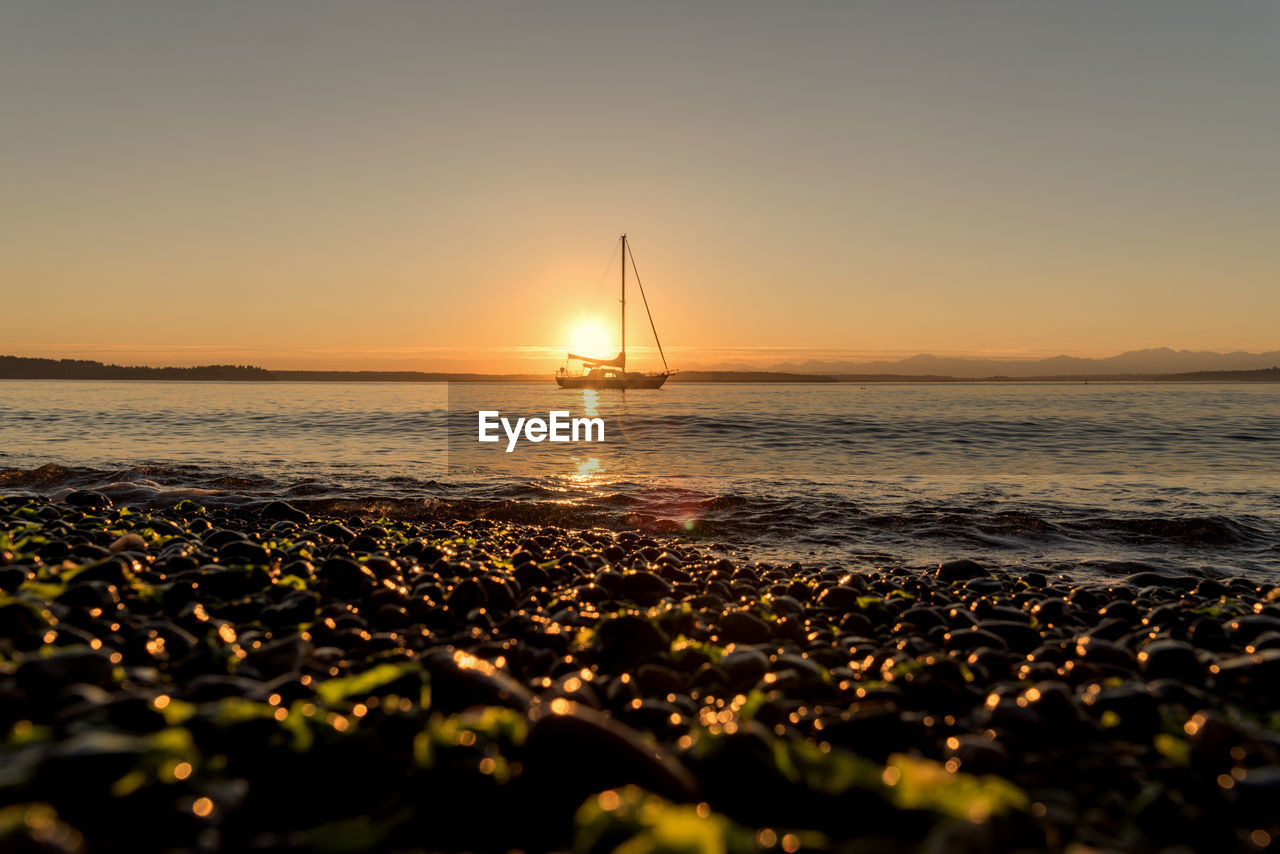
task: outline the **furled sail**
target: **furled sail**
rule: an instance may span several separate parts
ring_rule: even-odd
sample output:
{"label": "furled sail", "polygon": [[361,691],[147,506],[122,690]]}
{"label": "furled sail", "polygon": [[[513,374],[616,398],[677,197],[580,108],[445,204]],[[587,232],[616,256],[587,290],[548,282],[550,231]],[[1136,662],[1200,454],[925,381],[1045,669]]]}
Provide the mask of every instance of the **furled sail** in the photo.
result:
{"label": "furled sail", "polygon": [[580,361],[587,365],[602,367],[606,366],[621,367],[625,367],[625,353],[620,353],[615,358],[608,360],[586,357],[571,353],[567,356],[571,360],[575,360]]}

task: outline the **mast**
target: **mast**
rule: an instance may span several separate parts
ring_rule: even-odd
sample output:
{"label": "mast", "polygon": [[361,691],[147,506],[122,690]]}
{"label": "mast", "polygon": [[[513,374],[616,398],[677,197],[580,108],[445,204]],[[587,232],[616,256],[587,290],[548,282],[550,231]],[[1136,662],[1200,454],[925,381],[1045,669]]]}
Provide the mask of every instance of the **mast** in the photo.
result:
{"label": "mast", "polygon": [[620,368],[625,374],[626,366],[625,334],[626,302],[626,279],[625,275],[627,251],[626,235],[624,232],[621,237],[622,245],[621,286],[621,363]]}

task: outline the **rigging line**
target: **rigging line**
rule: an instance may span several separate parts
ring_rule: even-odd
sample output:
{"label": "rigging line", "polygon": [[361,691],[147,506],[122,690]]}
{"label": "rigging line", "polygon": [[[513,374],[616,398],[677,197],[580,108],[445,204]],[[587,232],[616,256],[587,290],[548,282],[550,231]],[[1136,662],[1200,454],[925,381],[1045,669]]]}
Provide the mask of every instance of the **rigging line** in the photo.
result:
{"label": "rigging line", "polygon": [[[664,365],[664,371],[670,372],[669,370],[656,328],[638,272],[635,261],[633,251],[628,243],[626,251],[630,257],[637,285],[641,293],[642,297],[657,346]],[[625,265],[627,259],[623,258],[623,264]]]}
{"label": "rigging line", "polygon": [[612,267],[613,258],[618,253],[618,246],[615,244],[612,250],[607,264],[599,279],[592,299],[588,309],[588,314],[594,312],[603,285],[606,278]]}

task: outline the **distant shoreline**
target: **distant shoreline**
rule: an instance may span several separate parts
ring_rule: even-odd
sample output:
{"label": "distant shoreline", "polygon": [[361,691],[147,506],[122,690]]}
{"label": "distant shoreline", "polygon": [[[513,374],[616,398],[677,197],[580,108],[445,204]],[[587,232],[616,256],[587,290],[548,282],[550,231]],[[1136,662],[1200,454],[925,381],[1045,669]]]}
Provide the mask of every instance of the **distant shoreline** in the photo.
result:
{"label": "distant shoreline", "polygon": [[[550,374],[491,374],[456,372],[385,371],[320,371],[274,370],[244,365],[214,365],[183,368],[110,365],[90,360],[50,359],[0,356],[0,380],[100,380],[238,382],[476,383],[551,383]],[[683,371],[672,375],[670,383],[828,384],[913,383],[1021,383],[1248,382],[1280,382],[1280,367],[1253,370],[1207,371],[1180,373],[1056,375],[1017,377],[995,375],[984,377],[961,377],[938,375],[880,374],[811,374],[769,371]]]}

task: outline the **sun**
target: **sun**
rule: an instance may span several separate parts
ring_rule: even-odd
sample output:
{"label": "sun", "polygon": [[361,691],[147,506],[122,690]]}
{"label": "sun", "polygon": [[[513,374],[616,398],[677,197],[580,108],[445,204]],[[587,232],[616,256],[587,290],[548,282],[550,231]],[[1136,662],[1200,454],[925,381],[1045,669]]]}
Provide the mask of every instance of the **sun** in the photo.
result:
{"label": "sun", "polygon": [[609,358],[618,345],[615,339],[604,327],[600,322],[592,319],[586,319],[579,322],[572,328],[569,339],[571,352],[580,355],[602,358]]}

